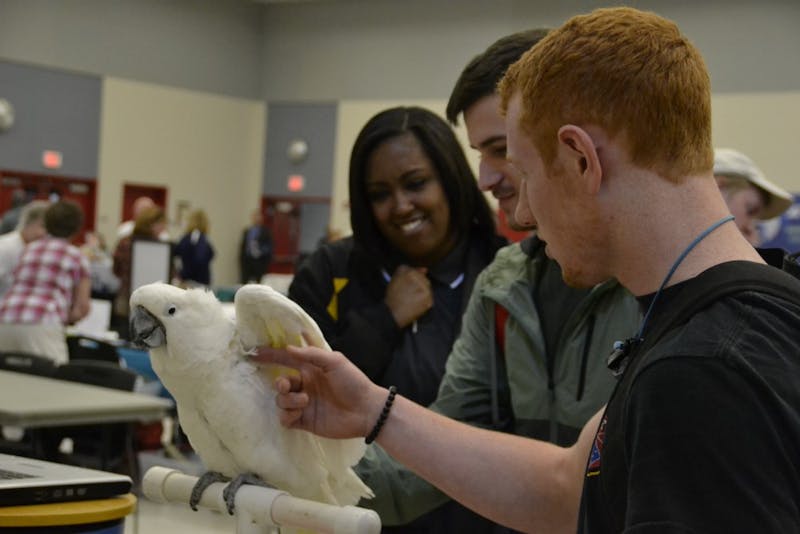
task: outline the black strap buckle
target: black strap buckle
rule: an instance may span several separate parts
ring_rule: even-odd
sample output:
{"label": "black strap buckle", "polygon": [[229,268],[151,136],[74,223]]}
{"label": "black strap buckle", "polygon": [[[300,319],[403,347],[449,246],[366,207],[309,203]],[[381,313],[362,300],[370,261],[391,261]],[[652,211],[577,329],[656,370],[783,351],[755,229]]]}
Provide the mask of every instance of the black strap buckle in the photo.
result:
{"label": "black strap buckle", "polygon": [[632,351],[637,346],[644,340],[640,338],[629,338],[623,341],[615,341],[613,345],[613,349],[607,358],[607,366],[612,372],[615,377],[621,376],[624,372],[629,362]]}

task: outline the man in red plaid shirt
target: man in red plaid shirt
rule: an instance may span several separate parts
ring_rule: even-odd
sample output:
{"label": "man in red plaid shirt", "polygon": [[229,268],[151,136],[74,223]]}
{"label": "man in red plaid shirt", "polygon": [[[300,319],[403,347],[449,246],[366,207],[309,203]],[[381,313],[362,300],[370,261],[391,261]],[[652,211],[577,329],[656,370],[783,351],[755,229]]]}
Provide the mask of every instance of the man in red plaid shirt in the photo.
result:
{"label": "man in red plaid shirt", "polygon": [[59,201],[48,208],[45,214],[45,225],[48,235],[30,244],[26,247],[15,271],[12,286],[0,301],[0,350],[26,352],[49,357],[59,363],[68,361],[68,353],[63,326],[76,322],[88,314],[90,307],[90,283],[88,261],[78,248],[70,244],[70,240],[81,228],[83,217],[82,209],[72,201]]}

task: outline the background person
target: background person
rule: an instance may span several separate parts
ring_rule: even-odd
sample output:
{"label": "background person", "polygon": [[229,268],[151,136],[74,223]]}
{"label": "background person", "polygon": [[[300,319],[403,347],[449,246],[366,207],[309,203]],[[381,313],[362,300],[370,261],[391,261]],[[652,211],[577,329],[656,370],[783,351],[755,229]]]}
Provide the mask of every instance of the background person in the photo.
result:
{"label": "background person", "polygon": [[[614,342],[629,336],[641,319],[637,301],[614,280],[584,290],[565,286],[557,263],[545,255],[545,245],[534,233],[531,237],[501,249],[476,280],[462,323],[461,333],[452,348],[437,397],[429,408],[443,415],[478,426],[544,440],[566,446],[573,444],[585,422],[606,402],[616,382],[604,360]],[[447,118],[455,124],[462,113],[470,145],[480,153],[478,185],[496,198],[512,229],[526,229],[513,218],[519,196],[519,181],[506,161],[506,133],[496,86],[509,66],[547,34],[545,29],[535,29],[504,36],[468,63],[454,86],[447,107]],[[447,496],[393,460],[378,446],[372,446],[356,470],[377,495],[359,505],[379,511],[384,525],[404,524],[448,500]],[[504,532],[506,528],[474,520],[468,532]],[[459,524],[439,523],[440,532],[458,532]]]}
{"label": "background person", "polygon": [[731,212],[735,217],[737,226],[748,241],[754,246],[760,246],[760,236],[757,226],[758,221],[778,217],[794,203],[792,195],[769,180],[748,156],[732,148],[716,148],[714,152],[714,173],[716,181]]}
{"label": "background person", "polygon": [[273,243],[271,232],[264,224],[263,216],[260,210],[254,210],[251,216],[251,225],[244,230],[240,243],[240,280],[242,284],[253,282],[258,283],[266,272],[272,259]]}
{"label": "background person", "polygon": [[120,224],[117,229],[117,242],[131,235],[134,229],[136,219],[143,211],[157,206],[155,203],[150,197],[144,196],[140,196],[135,199],[131,208],[132,214],[132,218],[121,223]]}
{"label": "background person", "polygon": [[12,284],[14,271],[19,262],[26,245],[42,237],[47,234],[44,221],[44,215],[51,203],[44,201],[33,201],[26,205],[21,214],[20,219],[15,230],[0,236],[0,298],[6,293]]}
{"label": "background person", "polygon": [[129,301],[131,292],[132,258],[133,241],[138,240],[159,240],[159,236],[166,227],[166,217],[163,210],[155,205],[142,210],[136,218],[132,234],[120,240],[113,253],[113,267],[114,275],[119,279],[120,284],[114,304],[114,319],[115,327],[126,337],[129,312]]}
{"label": "background person", "polygon": [[119,279],[113,274],[113,260],[106,247],[102,234],[94,232],[86,232],[84,240],[84,244],[81,248],[81,252],[86,256],[89,261],[90,275],[92,291],[92,297],[101,299],[112,300],[119,289],[120,283]]}
{"label": "background person", "polygon": [[[132,219],[121,222],[117,229],[117,243],[123,239],[129,236],[133,233],[136,221],[141,214],[145,211],[157,207],[164,210],[157,205],[153,199],[147,196],[140,196],[135,199],[132,205]],[[162,241],[168,242],[170,238],[166,223],[160,231],[157,238]]]}
{"label": "background person", "polygon": [[188,217],[185,233],[175,247],[174,254],[179,260],[178,275],[183,284],[211,286],[211,270],[210,265],[215,255],[215,251],[208,238],[208,217],[203,210],[199,209],[191,212]]}
{"label": "background person", "polygon": [[27,245],[16,269],[11,287],[0,301],[0,350],[27,352],[51,358],[59,364],[69,361],[64,326],[79,321],[90,312],[90,283],[87,259],[81,253],[70,241],[80,229],[83,221],[83,214],[79,205],[71,201],[61,200],[48,207],[44,216],[47,235]]}

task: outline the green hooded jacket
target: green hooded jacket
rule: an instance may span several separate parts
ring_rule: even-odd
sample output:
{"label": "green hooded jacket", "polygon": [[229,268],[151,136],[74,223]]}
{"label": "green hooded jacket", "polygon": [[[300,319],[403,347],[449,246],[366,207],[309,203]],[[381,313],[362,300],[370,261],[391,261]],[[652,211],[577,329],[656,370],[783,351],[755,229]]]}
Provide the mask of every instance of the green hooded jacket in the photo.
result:
{"label": "green hooded jacket", "polygon": [[[616,382],[605,365],[614,341],[625,339],[635,333],[641,318],[638,302],[630,293],[613,280],[597,285],[575,306],[563,328],[549,371],[540,314],[549,314],[548,302],[533,303],[533,283],[564,285],[558,267],[545,255],[541,240],[534,237],[508,246],[498,252],[493,262],[482,271],[475,283],[462,323],[462,330],[449,356],[437,398],[429,408],[446,416],[478,426],[566,445],[573,444],[583,426],[607,401]],[[379,446],[373,444],[355,470],[377,495],[374,499],[361,501],[359,505],[378,511],[384,525],[404,524],[446,502],[448,497],[389,457]],[[507,311],[507,319],[498,319],[498,306]],[[499,335],[494,331],[497,324],[504,326],[504,334]],[[504,339],[503,351],[498,348],[499,339]]]}

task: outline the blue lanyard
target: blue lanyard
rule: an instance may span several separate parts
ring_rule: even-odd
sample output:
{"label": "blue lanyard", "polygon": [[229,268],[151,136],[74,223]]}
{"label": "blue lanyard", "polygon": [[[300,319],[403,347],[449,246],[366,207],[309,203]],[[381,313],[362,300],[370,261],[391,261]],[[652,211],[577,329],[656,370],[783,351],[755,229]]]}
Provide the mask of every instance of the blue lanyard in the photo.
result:
{"label": "blue lanyard", "polygon": [[607,363],[614,373],[617,376],[623,373],[626,367],[624,360],[634,346],[644,341],[643,334],[655,304],[665,287],[679,266],[685,258],[697,244],[719,227],[728,222],[734,219],[734,215],[729,215],[717,221],[707,228],[691,242],[675,261],[658,289],[650,304],[638,331],[635,337],[622,341],[615,341],[613,345],[613,350],[607,359]]}

